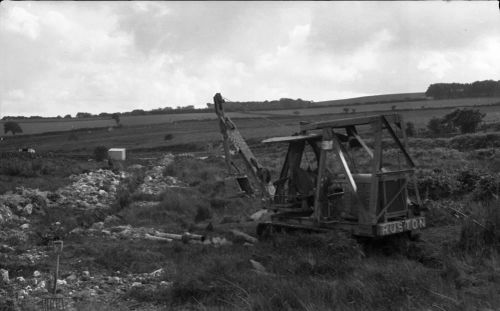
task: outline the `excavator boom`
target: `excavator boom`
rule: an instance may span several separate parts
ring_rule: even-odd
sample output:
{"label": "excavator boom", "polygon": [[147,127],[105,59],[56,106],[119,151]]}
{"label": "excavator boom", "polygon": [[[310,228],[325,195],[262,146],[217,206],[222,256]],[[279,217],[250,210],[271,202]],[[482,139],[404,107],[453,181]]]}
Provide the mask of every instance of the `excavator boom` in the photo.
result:
{"label": "excavator boom", "polygon": [[220,130],[223,137],[223,142],[226,164],[230,174],[238,175],[237,179],[241,189],[249,194],[253,193],[248,179],[231,159],[230,145],[232,145],[243,160],[264,196],[269,197],[269,193],[266,189],[267,184],[270,182],[270,175],[268,170],[260,164],[258,160],[253,153],[237,128],[230,118],[225,115],[224,108],[225,101],[219,92],[214,97],[214,101],[215,111],[218,117],[219,121]]}

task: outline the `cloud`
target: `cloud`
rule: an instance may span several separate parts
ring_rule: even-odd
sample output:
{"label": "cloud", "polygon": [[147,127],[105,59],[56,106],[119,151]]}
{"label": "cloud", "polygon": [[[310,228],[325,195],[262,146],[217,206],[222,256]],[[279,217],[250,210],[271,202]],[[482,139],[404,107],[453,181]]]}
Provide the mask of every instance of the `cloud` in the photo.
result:
{"label": "cloud", "polygon": [[500,26],[495,3],[486,2],[220,2],[4,2],[0,8],[0,114],[54,115],[87,111],[93,113],[192,105],[203,107],[217,91],[234,100],[261,100],[287,97],[320,100],[385,93],[424,91],[431,82],[469,82],[480,79],[500,79],[500,69],[494,65],[500,50]]}

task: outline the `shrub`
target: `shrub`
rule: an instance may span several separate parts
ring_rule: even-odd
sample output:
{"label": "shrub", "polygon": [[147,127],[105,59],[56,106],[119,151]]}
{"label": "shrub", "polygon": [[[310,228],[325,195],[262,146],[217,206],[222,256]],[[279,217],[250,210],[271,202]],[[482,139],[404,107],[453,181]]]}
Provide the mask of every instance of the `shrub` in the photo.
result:
{"label": "shrub", "polygon": [[449,173],[444,172],[437,170],[422,170],[418,172],[417,179],[418,188],[420,193],[424,198],[429,199],[436,200],[442,198],[448,198],[452,196],[457,194],[459,188],[459,184],[454,175]]}
{"label": "shrub", "polygon": [[458,173],[457,180],[459,183],[459,187],[461,192],[469,193],[473,191],[476,188],[476,184],[480,178],[480,176],[479,172],[472,170],[466,170]]}
{"label": "shrub", "polygon": [[458,244],[458,248],[468,253],[480,256],[492,254],[495,250],[500,251],[500,215],[499,200],[486,203],[481,203],[471,208],[472,212],[470,217],[466,219],[465,223],[462,225],[460,237]]}
{"label": "shrub", "polygon": [[17,133],[23,133],[23,131],[21,127],[17,122],[13,121],[8,121],[4,123],[4,132],[6,135],[9,131],[10,132],[14,135]]}
{"label": "shrub", "polygon": [[171,140],[173,139],[173,135],[171,134],[166,134],[164,137],[165,142],[166,141]]}
{"label": "shrub", "polygon": [[200,222],[211,218],[212,217],[211,212],[209,208],[205,206],[198,206],[196,212],[196,214],[194,218],[195,223],[199,223]]}
{"label": "shrub", "polygon": [[477,180],[475,188],[473,192],[473,199],[476,201],[489,201],[494,198],[498,198],[499,186],[499,182],[496,176],[488,175],[484,175]]}
{"label": "shrub", "polygon": [[108,158],[108,148],[105,146],[101,146],[103,145],[95,147],[94,152],[94,159],[99,162],[100,162]]}

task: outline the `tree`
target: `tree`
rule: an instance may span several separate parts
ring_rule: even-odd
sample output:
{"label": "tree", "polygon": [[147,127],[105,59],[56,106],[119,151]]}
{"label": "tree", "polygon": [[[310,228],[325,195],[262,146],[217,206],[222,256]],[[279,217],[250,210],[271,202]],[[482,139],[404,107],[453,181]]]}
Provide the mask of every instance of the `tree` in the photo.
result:
{"label": "tree", "polygon": [[10,132],[14,135],[17,133],[22,133],[23,131],[19,124],[16,122],[12,121],[8,121],[4,123],[4,132],[6,135],[9,131]]}
{"label": "tree", "polygon": [[485,116],[485,114],[480,112],[478,109],[469,109],[466,108],[462,109],[457,109],[451,113],[444,116],[443,118],[444,122],[452,126],[452,127],[460,129],[460,133],[474,133]]}
{"label": "tree", "polygon": [[485,115],[477,109],[469,109],[465,108],[463,109],[457,109],[441,118],[433,117],[428,123],[427,127],[429,131],[433,134],[439,134],[450,133],[459,129],[461,133],[472,133],[476,131],[479,125],[482,121]]}
{"label": "tree", "polygon": [[68,114],[63,117],[66,119],[71,119],[72,118],[70,114]]}
{"label": "tree", "polygon": [[111,117],[114,121],[115,119],[115,121],[118,127],[120,124],[120,115],[117,113],[113,113]]}
{"label": "tree", "polygon": [[391,108],[391,110],[395,111],[396,109],[396,105],[392,105]]}
{"label": "tree", "polygon": [[85,118],[92,117],[92,114],[91,113],[83,112],[79,112],[76,114],[76,118]]}
{"label": "tree", "polygon": [[430,133],[434,135],[438,135],[447,133],[451,130],[444,123],[442,118],[434,117],[429,120],[429,121],[427,125],[427,128]]}
{"label": "tree", "polygon": [[349,108],[345,107],[346,108],[343,108],[344,113],[348,113],[349,112]]}

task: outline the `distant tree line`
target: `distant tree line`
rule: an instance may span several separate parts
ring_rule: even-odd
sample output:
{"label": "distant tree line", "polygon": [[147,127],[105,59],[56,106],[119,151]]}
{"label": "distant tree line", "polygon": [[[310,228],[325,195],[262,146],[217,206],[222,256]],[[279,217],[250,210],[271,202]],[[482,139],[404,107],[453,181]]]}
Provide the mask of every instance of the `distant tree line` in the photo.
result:
{"label": "distant tree line", "polygon": [[441,83],[431,84],[428,88],[425,94],[429,97],[433,97],[435,99],[464,98],[469,97],[489,97],[500,96],[500,81],[488,80],[482,81],[476,81],[472,83]]}
{"label": "distant tree line", "polygon": [[[227,111],[241,111],[270,110],[293,109],[300,109],[309,108],[314,105],[312,101],[308,101],[300,99],[280,98],[282,99],[270,101],[267,100],[263,101],[253,101],[241,102],[237,101],[235,102],[229,101],[225,103],[224,108]],[[210,111],[212,111],[214,105],[211,103],[207,103],[207,106]]]}

